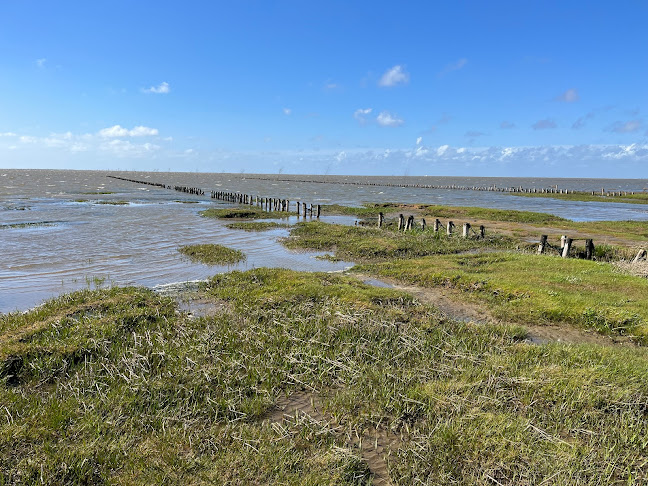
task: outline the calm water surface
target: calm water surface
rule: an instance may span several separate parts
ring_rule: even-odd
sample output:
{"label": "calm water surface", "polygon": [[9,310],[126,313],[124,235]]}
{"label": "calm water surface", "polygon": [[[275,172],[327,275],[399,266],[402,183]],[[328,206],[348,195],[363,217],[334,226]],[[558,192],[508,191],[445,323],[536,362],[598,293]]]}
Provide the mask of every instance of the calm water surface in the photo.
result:
{"label": "calm water surface", "polygon": [[[575,220],[648,220],[648,205],[572,202],[541,198],[521,198],[498,193],[404,188],[367,185],[343,185],[335,182],[484,185],[539,187],[558,186],[578,190],[617,190],[640,191],[648,184],[647,180],[577,180],[402,177],[384,178],[320,176],[267,176],[270,180],[260,180],[241,174],[160,173],[30,170],[0,170],[0,309],[0,313],[27,309],[50,297],[101,282],[150,286],[206,278],[218,272],[267,266],[313,271],[338,271],[350,266],[351,262],[332,262],[316,259],[318,253],[288,251],[276,239],[288,235],[285,229],[257,233],[226,229],[223,221],[199,217],[199,211],[209,207],[226,207],[227,203],[213,201],[207,196],[193,196],[169,190],[112,179],[105,176],[112,175],[167,184],[200,187],[206,190],[242,191],[249,194],[301,200],[309,203],[359,205],[365,202],[401,202],[477,206],[547,212]],[[248,256],[246,261],[230,267],[216,267],[193,263],[176,252],[179,246],[197,243],[216,243],[242,250]],[[324,219],[353,225],[354,218],[338,217]],[[98,204],[105,202],[127,201],[122,205]],[[299,179],[326,182],[295,182]]]}

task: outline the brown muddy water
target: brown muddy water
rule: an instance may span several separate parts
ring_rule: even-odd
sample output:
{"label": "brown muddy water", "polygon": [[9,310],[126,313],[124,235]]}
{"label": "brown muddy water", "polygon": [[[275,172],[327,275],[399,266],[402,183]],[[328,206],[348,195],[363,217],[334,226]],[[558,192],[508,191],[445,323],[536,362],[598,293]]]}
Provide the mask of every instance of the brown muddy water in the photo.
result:
{"label": "brown muddy water", "polygon": [[[159,173],[39,170],[0,170],[0,313],[30,308],[48,298],[73,290],[101,285],[140,285],[152,287],[173,283],[200,280],[223,271],[249,269],[263,266],[288,268],[307,271],[339,271],[351,266],[352,262],[332,262],[315,258],[322,253],[288,251],[276,240],[289,234],[286,228],[257,233],[226,229],[224,221],[200,217],[199,211],[211,207],[225,207],[229,204],[211,200],[208,191],[240,191],[248,194],[305,201],[309,203],[359,205],[365,202],[403,202],[475,206],[548,212],[576,220],[648,220],[648,206],[627,204],[574,202],[540,198],[519,198],[497,193],[404,188],[367,185],[344,185],[336,182],[384,181],[388,183],[485,185],[494,183],[490,178],[358,178],[327,176],[267,176],[270,180],[254,179],[244,174]],[[548,187],[552,185],[579,190],[643,190],[646,180],[579,180],[497,179],[498,185]],[[179,246],[199,243],[216,243],[241,250],[247,255],[246,261],[233,266],[208,266],[191,262],[177,252]],[[160,188],[108,178],[108,174],[132,179],[203,188],[207,196],[194,196]],[[353,224],[353,217],[322,217],[324,221]],[[307,177],[318,182],[296,182]],[[297,217],[291,216],[286,222],[295,222]]]}

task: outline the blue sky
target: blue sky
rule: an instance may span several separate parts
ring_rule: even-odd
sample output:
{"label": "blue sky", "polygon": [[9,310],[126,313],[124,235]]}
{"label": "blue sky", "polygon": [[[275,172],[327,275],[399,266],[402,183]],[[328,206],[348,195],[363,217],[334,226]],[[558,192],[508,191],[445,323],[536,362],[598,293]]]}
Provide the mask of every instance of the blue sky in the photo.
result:
{"label": "blue sky", "polygon": [[600,2],[546,1],[358,2],[344,1],[128,2],[26,1],[0,2],[0,168],[66,168],[334,174],[648,177],[648,28],[648,4],[642,1]]}

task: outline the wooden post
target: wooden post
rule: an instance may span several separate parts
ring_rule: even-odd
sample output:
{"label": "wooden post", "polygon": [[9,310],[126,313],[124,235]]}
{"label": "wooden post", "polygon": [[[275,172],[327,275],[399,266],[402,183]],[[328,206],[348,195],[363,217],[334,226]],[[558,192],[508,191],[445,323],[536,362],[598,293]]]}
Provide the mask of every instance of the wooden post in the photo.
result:
{"label": "wooden post", "polygon": [[311,203],[309,207],[309,214],[312,219],[313,213],[313,204]]}
{"label": "wooden post", "polygon": [[297,201],[297,214],[299,217],[301,209],[301,205],[300,201]]}
{"label": "wooden post", "polygon": [[414,221],[414,216],[412,215],[410,215],[407,219],[406,227],[405,230],[408,231],[412,230],[413,229]]}
{"label": "wooden post", "polygon": [[572,243],[573,240],[570,238],[566,238],[565,241],[564,248],[563,246],[562,258],[568,258]]}
{"label": "wooden post", "polygon": [[467,222],[463,224],[463,232],[462,234],[463,238],[468,238],[470,229],[471,227],[470,223],[467,223]]}
{"label": "wooden post", "polygon": [[426,222],[425,218],[422,218],[421,223],[422,230],[425,231],[426,229]]}
{"label": "wooden post", "polygon": [[381,228],[383,224],[384,220],[384,215],[381,211],[378,216],[378,227]]}
{"label": "wooden post", "polygon": [[399,231],[403,230],[404,226],[404,218],[403,214],[399,214],[398,231]]}
{"label": "wooden post", "polygon": [[455,225],[454,224],[452,221],[448,221],[447,226],[447,235],[450,236],[451,236]]}
{"label": "wooden post", "polygon": [[434,220],[433,228],[434,232],[438,232],[440,228],[441,223],[439,219],[438,218]]}
{"label": "wooden post", "polygon": [[586,259],[591,261],[594,255],[594,248],[593,239],[587,239],[586,242]]}
{"label": "wooden post", "polygon": [[637,254],[633,260],[633,263],[635,263],[646,259],[647,255],[647,251],[645,249],[641,249]]}
{"label": "wooden post", "polygon": [[560,248],[563,249],[565,246],[565,242],[566,244],[567,237],[566,235],[562,235],[561,238]]}
{"label": "wooden post", "polygon": [[480,225],[480,238],[483,239],[485,238],[485,227],[484,225]]}
{"label": "wooden post", "polygon": [[321,205],[318,204],[317,206],[316,215],[317,218],[320,218],[321,210]]}
{"label": "wooden post", "polygon": [[542,235],[540,241],[540,243],[538,247],[537,253],[540,254],[544,253],[546,247],[548,236],[546,235]]}

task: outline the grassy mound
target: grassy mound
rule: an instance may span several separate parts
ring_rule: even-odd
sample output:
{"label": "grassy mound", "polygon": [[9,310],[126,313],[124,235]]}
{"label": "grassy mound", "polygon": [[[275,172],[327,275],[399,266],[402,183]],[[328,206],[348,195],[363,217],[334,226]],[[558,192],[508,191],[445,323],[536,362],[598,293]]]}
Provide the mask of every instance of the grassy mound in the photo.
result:
{"label": "grassy mound", "polygon": [[233,264],[246,259],[245,254],[239,250],[229,248],[221,245],[213,244],[200,244],[198,245],[190,245],[181,247],[177,250],[184,255],[195,261],[210,265],[229,264]]}
{"label": "grassy mound", "polygon": [[287,224],[282,224],[274,222],[236,222],[234,223],[229,223],[225,226],[230,229],[237,229],[251,232],[258,231],[265,231],[273,229],[282,228],[287,228],[291,226]]}
{"label": "grassy mound", "polygon": [[335,256],[345,259],[365,261],[378,259],[409,258],[434,254],[455,253],[473,249],[489,247],[503,247],[511,244],[509,239],[493,236],[480,240],[472,238],[464,239],[457,235],[449,238],[443,232],[435,233],[429,229],[425,231],[418,230],[406,232],[400,232],[389,229],[381,229],[374,227],[359,227],[329,224],[318,222],[307,222],[296,225],[291,231],[291,236],[283,242],[289,248],[303,248],[324,251],[335,251]]}
{"label": "grassy mound", "polygon": [[206,217],[224,219],[268,219],[287,218],[292,213],[276,211],[265,211],[259,208],[251,206],[244,206],[246,207],[230,208],[212,208],[199,212],[202,216]]}
{"label": "grassy mound", "polygon": [[[378,446],[385,446],[386,470],[394,484],[539,484],[548,478],[555,484],[624,484],[646,481],[648,422],[647,350],[592,346],[529,345],[518,328],[452,322],[407,295],[390,289],[373,288],[341,276],[261,269],[216,276],[204,286],[203,297],[219,305],[217,314],[191,320],[176,312],[173,302],[139,289],[115,289],[71,294],[27,313],[0,316],[0,483],[49,484],[178,484],[197,483],[264,484],[369,484],[372,472],[365,451],[373,446],[368,434],[379,429]],[[321,417],[297,414],[282,420],[274,419],[273,406],[297,394],[322,401]],[[354,437],[366,437],[361,448]]]}

